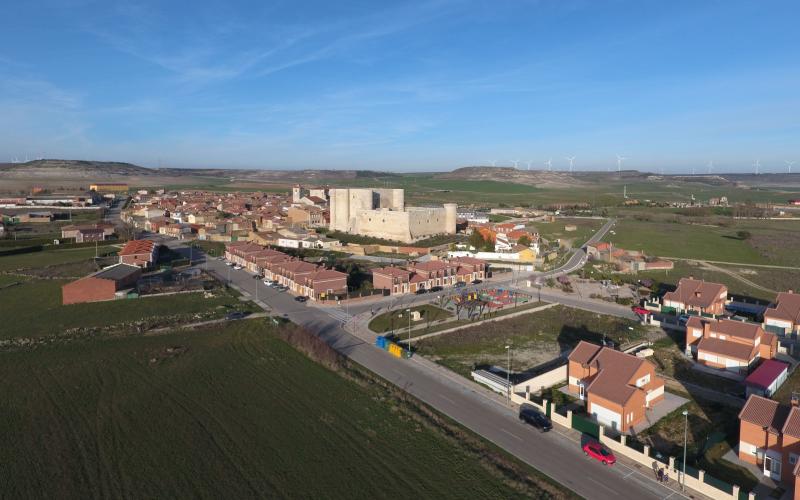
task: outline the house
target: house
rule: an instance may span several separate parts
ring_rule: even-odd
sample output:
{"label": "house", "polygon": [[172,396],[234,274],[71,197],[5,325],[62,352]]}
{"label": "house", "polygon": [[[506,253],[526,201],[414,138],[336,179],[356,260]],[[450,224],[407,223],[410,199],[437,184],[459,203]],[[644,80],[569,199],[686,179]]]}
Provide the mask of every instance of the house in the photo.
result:
{"label": "house", "polygon": [[406,293],[410,292],[410,280],[413,272],[400,268],[394,267],[385,267],[372,270],[373,288],[387,291],[390,295]]}
{"label": "house", "polygon": [[97,192],[127,192],[129,188],[127,184],[119,183],[95,183],[90,185],[90,190]]}
{"label": "house", "polygon": [[94,224],[72,225],[63,226],[61,229],[61,239],[73,238],[77,238],[80,231],[86,229],[102,229],[104,237],[103,240],[114,234],[114,228],[113,224],[105,223],[98,223]]}
{"label": "house", "polygon": [[783,405],[773,400],[756,395],[751,395],[739,414],[740,428],[738,455],[740,460],[756,465],[763,471],[764,475],[793,488],[796,488],[795,480],[800,452],[800,410],[794,400],[792,406]]}
{"label": "house", "polygon": [[664,399],[664,380],[656,376],[654,365],[645,359],[587,342],[581,341],[568,356],[568,382],[570,391],[577,393],[581,400],[585,400],[587,413],[591,415],[601,424],[624,433],[629,431],[645,418],[646,411]]}
{"label": "house", "polygon": [[796,334],[800,333],[800,294],[794,294],[792,289],[785,292],[779,293],[775,301],[774,306],[767,309],[764,314],[764,320],[763,325],[765,330],[769,332],[781,335]]}
{"label": "house", "polygon": [[133,287],[141,276],[142,270],[137,266],[120,263],[101,270],[88,276],[66,284],[62,286],[62,305],[90,302],[112,300],[116,298],[119,291]]}
{"label": "house", "polygon": [[325,221],[322,209],[313,205],[308,206],[296,207],[289,207],[287,211],[287,221],[291,224],[298,225],[304,227],[321,227],[325,225]]}
{"label": "house", "polygon": [[707,282],[689,277],[680,280],[675,291],[664,294],[662,303],[664,307],[671,308],[678,312],[693,312],[705,315],[719,315],[723,314],[728,292],[727,287],[721,284]]}
{"label": "house", "polygon": [[778,344],[776,335],[766,332],[757,324],[725,319],[717,320],[692,316],[686,323],[686,341],[685,350],[686,354],[696,356],[698,363],[712,367],[745,374],[761,359],[772,359],[777,353]]}
{"label": "house", "polygon": [[105,241],[105,233],[104,229],[100,228],[82,228],[77,231],[75,239],[76,243],[81,243],[95,241]]}
{"label": "house", "polygon": [[788,375],[789,364],[772,358],[764,361],[745,379],[746,395],[748,397],[753,394],[765,397],[771,397],[785,381]]}
{"label": "house", "polygon": [[158,247],[152,240],[132,240],[127,242],[119,253],[120,263],[132,265],[142,268],[149,268],[154,266],[157,260],[158,254]]}

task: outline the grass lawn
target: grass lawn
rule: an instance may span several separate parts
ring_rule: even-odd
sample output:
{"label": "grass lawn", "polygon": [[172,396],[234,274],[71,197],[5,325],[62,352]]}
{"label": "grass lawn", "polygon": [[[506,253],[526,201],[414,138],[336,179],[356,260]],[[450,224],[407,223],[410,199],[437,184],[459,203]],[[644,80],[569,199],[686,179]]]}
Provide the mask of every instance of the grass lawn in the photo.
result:
{"label": "grass lawn", "polygon": [[[89,260],[95,257],[96,251],[95,247],[83,247],[85,248],[48,249],[40,252],[36,252],[14,255],[0,257],[0,272],[22,269],[39,268],[52,265]],[[99,246],[97,249],[97,255],[103,256],[116,253],[119,249],[112,246]]]}
{"label": "grass lawn", "polygon": [[[633,250],[641,250],[650,255],[657,256],[711,260],[718,261],[751,264],[764,264],[800,266],[800,256],[795,250],[800,242],[800,221],[733,221],[729,227],[681,224],[657,221],[642,221],[631,219],[621,219],[616,225],[614,234],[609,233],[604,239],[622,248]],[[738,231],[748,231],[753,236],[748,240],[741,240],[736,235]]]}
{"label": "grass lawn", "polygon": [[213,291],[214,298],[204,298],[203,292],[180,294],[167,296],[66,305],[61,305],[61,285],[68,281],[62,280],[43,280],[0,275],[0,285],[21,281],[20,285],[0,289],[0,301],[5,309],[14,313],[5,315],[0,326],[0,340],[19,337],[31,338],[57,336],[68,329],[82,327],[88,328],[109,326],[135,322],[145,322],[150,326],[158,326],[161,322],[179,320],[189,322],[221,317],[233,310],[253,310],[254,306],[249,302],[242,302],[232,293],[221,288]]}
{"label": "grass lawn", "polygon": [[791,400],[792,392],[796,392],[800,393],[800,369],[795,369],[792,373],[778,390],[771,398],[775,400],[787,405],[791,404]]}
{"label": "grass lawn", "polygon": [[27,351],[0,353],[1,398],[0,419],[5,440],[0,455],[4,468],[3,495],[12,498],[85,498],[95,496],[137,498],[421,498],[495,498],[568,497],[560,488],[503,454],[505,464],[515,464],[509,471],[486,458],[502,453],[451,423],[448,433],[381,384],[342,376],[310,360],[279,339],[265,322],[253,320],[217,328],[149,337],[129,337],[73,343]]}
{"label": "grass lawn", "polygon": [[[408,330],[409,320],[404,308],[379,315],[370,321],[368,328],[377,333],[383,333],[395,330]],[[422,318],[418,321],[411,321],[412,328],[418,325],[447,319],[453,316],[450,312],[441,308],[428,304],[418,306],[414,306],[410,310],[420,312]]]}
{"label": "grass lawn", "polygon": [[752,490],[759,482],[747,469],[721,458],[725,453],[738,443],[738,416],[739,409],[718,403],[693,400],[664,417],[655,424],[638,435],[639,440],[651,445],[653,449],[665,456],[683,457],[684,425],[683,410],[688,410],[687,459],[687,466],[706,471],[706,474],[728,483],[738,485],[746,491]]}
{"label": "grass lawn", "polygon": [[[530,225],[529,228],[539,233],[542,238],[552,241],[556,239],[567,240],[571,242],[572,246],[579,246],[586,242],[606,221],[599,219],[567,218],[560,218],[553,222],[535,222]],[[569,232],[564,229],[566,225],[574,225],[578,228],[574,231]]]}
{"label": "grass lawn", "polygon": [[619,343],[624,343],[641,338],[645,331],[637,322],[593,313],[559,305],[545,310],[500,321],[480,324],[421,341],[416,345],[418,352],[465,376],[477,365],[506,365],[506,343],[512,343],[514,363],[518,370],[527,370],[572,348],[582,339],[600,344],[604,336]]}

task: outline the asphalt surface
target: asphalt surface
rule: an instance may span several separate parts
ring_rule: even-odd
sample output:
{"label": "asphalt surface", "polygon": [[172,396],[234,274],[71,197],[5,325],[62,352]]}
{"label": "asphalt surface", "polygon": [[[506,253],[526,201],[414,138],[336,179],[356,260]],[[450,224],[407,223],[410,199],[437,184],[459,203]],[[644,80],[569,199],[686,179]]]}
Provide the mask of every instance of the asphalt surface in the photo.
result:
{"label": "asphalt surface", "polygon": [[284,316],[316,333],[338,351],[517,457],[585,498],[616,500],[623,498],[650,499],[679,498],[679,494],[653,481],[649,470],[640,471],[620,463],[607,467],[584,456],[578,444],[567,436],[557,431],[543,434],[519,422],[515,411],[500,404],[477,388],[472,388],[467,384],[458,383],[427,367],[422,359],[397,359],[343,329],[341,320],[328,313],[329,309],[296,302],[293,296],[268,287],[245,270],[232,270],[221,261],[210,259],[202,264],[224,281],[230,275],[230,282],[253,297],[258,296],[258,302],[275,314]]}

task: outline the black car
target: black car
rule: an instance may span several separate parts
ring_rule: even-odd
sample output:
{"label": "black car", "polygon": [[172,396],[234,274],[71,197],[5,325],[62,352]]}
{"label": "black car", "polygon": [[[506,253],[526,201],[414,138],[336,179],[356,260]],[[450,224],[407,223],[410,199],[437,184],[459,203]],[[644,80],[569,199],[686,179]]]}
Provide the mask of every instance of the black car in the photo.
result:
{"label": "black car", "polygon": [[419,295],[427,293],[427,290],[423,288],[419,288],[415,293],[415,294]]}
{"label": "black car", "polygon": [[552,427],[552,424],[549,418],[541,412],[531,409],[521,409],[519,416],[520,420],[539,429],[543,432],[551,431]]}
{"label": "black car", "polygon": [[466,286],[467,284],[468,283],[461,281],[463,282],[458,282],[453,286],[456,288],[461,288]]}
{"label": "black car", "polygon": [[443,287],[441,286],[433,286],[435,287],[431,287],[429,291],[433,293],[434,292],[438,292],[443,290]]}
{"label": "black car", "polygon": [[471,282],[473,284],[478,284],[482,283],[482,280],[478,279],[476,279]]}
{"label": "black car", "polygon": [[304,303],[305,302],[308,300],[308,297],[304,296],[296,296],[294,300],[298,302]]}
{"label": "black car", "polygon": [[229,320],[236,320],[244,318],[247,314],[245,312],[235,311],[236,312],[231,312],[227,314],[226,319]]}

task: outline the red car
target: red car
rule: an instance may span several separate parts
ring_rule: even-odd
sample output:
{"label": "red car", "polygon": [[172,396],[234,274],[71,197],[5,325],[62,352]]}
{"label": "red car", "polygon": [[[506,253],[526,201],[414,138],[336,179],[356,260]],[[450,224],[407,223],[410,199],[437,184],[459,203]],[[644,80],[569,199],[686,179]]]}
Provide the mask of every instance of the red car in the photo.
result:
{"label": "red car", "polygon": [[640,315],[646,315],[650,314],[650,311],[641,307],[635,306],[631,308],[633,312]]}
{"label": "red car", "polygon": [[614,454],[597,442],[589,442],[584,444],[582,448],[585,455],[592,457],[606,465],[613,465],[616,461]]}

